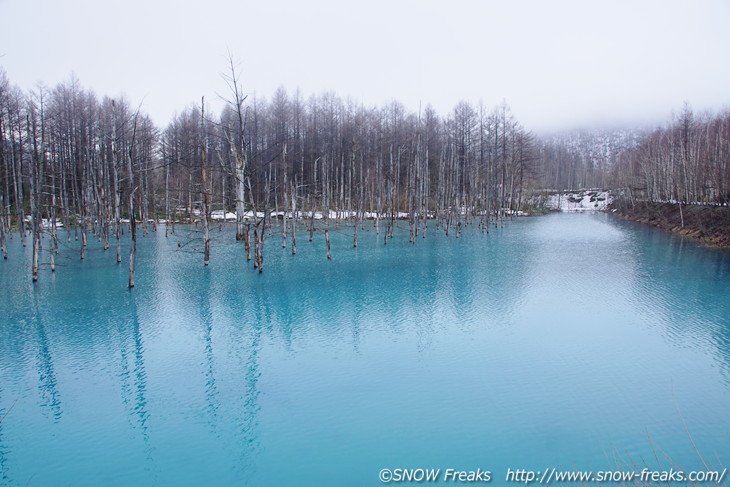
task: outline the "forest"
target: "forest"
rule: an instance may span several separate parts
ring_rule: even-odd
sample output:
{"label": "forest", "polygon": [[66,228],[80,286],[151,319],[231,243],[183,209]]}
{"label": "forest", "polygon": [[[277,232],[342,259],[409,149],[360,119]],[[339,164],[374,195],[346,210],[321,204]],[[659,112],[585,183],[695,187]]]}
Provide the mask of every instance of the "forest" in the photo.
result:
{"label": "forest", "polygon": [[633,200],[726,204],[730,195],[730,112],[694,114],[688,104],[664,126],[651,130],[622,130],[598,133],[574,133],[538,138],[518,122],[505,101],[493,107],[463,101],[445,115],[428,106],[413,112],[396,102],[370,108],[331,93],[305,97],[279,88],[270,99],[247,97],[233,62],[225,78],[230,89],[221,113],[211,113],[204,99],[181,110],[165,127],[156,127],[148,115],[125,98],[99,97],[73,77],[51,88],[40,85],[27,92],[13,85],[0,68],[0,243],[5,259],[7,234],[16,231],[33,246],[32,277],[36,281],[42,247],[52,270],[61,226],[66,239],[77,238],[79,257],[83,259],[91,239],[96,239],[122,263],[121,239],[126,230],[130,239],[130,287],[134,287],[134,264],[137,233],[155,230],[163,223],[167,232],[175,232],[175,223],[194,223],[198,229],[204,265],[210,260],[210,222],[229,219],[236,224],[236,239],[245,242],[246,255],[263,271],[263,241],[281,224],[282,245],[296,253],[296,231],[323,231],[327,239],[330,220],[351,226],[356,247],[359,227],[366,220],[383,229],[385,245],[397,220],[407,221],[411,243],[427,230],[430,221],[445,232],[458,236],[463,225],[475,223],[486,232],[491,221],[538,209],[546,192],[600,187]]}

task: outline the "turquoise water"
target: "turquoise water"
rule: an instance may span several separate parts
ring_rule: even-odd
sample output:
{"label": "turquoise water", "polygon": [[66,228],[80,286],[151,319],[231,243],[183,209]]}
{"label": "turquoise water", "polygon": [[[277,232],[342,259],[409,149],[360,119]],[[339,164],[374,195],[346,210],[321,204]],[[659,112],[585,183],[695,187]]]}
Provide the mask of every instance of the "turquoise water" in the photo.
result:
{"label": "turquoise water", "polygon": [[97,241],[83,262],[64,237],[55,275],[45,267],[36,286],[29,279],[30,248],[23,249],[17,235],[9,241],[10,260],[0,263],[0,485],[206,485],[297,486],[381,485],[377,475],[382,468],[450,468],[493,471],[493,484],[503,484],[507,469],[581,468],[594,470],[632,466],[700,468],[699,452],[709,466],[730,466],[730,252],[711,249],[606,215],[560,214],[515,220],[485,235],[468,227],[460,240],[429,228],[428,237],[410,245],[405,227],[385,247],[370,223],[360,234],[359,248],[352,248],[351,228],[332,229],[332,261],[327,261],[321,233],[310,243],[300,231],[296,257],[284,248],[276,231],[266,242],[264,274],[253,272],[230,228],[214,232],[211,265],[205,269],[198,254],[184,229],[166,239],[164,231],[152,232],[138,242],[137,288],[126,290],[126,263],[117,267],[112,250],[103,253]]}

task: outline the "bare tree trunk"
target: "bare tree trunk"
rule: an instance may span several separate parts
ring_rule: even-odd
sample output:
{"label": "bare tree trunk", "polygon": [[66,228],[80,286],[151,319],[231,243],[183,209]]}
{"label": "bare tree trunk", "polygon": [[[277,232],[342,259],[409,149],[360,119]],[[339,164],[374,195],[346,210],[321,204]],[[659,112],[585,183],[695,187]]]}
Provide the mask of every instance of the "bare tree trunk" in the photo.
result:
{"label": "bare tree trunk", "polygon": [[208,220],[209,208],[209,199],[206,169],[207,147],[207,135],[205,131],[205,114],[204,97],[201,98],[201,113],[202,147],[201,176],[202,178],[202,220],[203,232],[204,254],[204,264],[206,267],[209,263],[210,255],[210,244]]}
{"label": "bare tree trunk", "polygon": [[282,225],[282,248],[286,248],[286,240],[287,218],[287,210],[289,206],[288,200],[287,181],[287,175],[285,170],[284,175],[284,207]]}
{"label": "bare tree trunk", "polygon": [[254,260],[253,265],[254,269],[257,269],[259,265],[259,231],[258,226],[257,224],[254,228]]}
{"label": "bare tree trunk", "polygon": [[51,206],[50,208],[51,218],[49,218],[51,227],[51,240],[49,246],[50,267],[52,272],[55,272],[55,254],[58,248],[57,233],[56,223],[57,219],[56,214],[56,198],[55,175],[55,171],[52,175],[51,194]]}
{"label": "bare tree trunk", "polygon": [[263,258],[265,236],[266,222],[268,211],[267,211],[264,217],[262,230],[259,234],[258,255],[258,259],[259,263],[258,268],[259,273],[263,273],[264,257]]}
{"label": "bare tree trunk", "polygon": [[3,254],[3,258],[6,260],[8,259],[8,255],[6,247],[5,224],[3,213],[4,207],[3,203],[5,198],[0,194],[0,250]]}
{"label": "bare tree trunk", "polygon": [[121,263],[121,237],[120,233],[121,229],[120,208],[121,204],[121,197],[119,185],[119,175],[117,151],[117,133],[116,128],[117,124],[116,111],[116,103],[112,99],[112,137],[111,141],[112,155],[112,170],[114,197],[114,211],[115,227],[116,249],[116,259],[117,263]]}
{"label": "bare tree trunk", "polygon": [[88,182],[89,176],[89,161],[86,159],[82,159],[81,163],[83,168],[81,184],[81,192],[80,196],[81,200],[81,207],[80,211],[81,217],[81,238],[80,259],[84,259],[86,254],[87,244],[87,229],[89,218],[88,210],[90,206],[89,186]]}
{"label": "bare tree trunk", "polygon": [[244,182],[245,159],[244,162],[237,162],[236,171],[236,220],[237,224],[236,229],[236,240],[240,240],[243,239],[244,220],[245,209],[244,204],[244,191],[245,187]]}
{"label": "bare tree trunk", "polygon": [[247,163],[247,152],[246,141],[244,135],[244,121],[243,104],[246,98],[243,94],[238,77],[232,56],[228,57],[230,74],[223,76],[229,87],[232,93],[233,98],[226,101],[233,107],[236,118],[236,129],[234,134],[230,128],[226,133],[234,158],[235,163],[236,197],[236,241],[244,240],[245,186],[245,171]]}
{"label": "bare tree trunk", "polygon": [[680,212],[681,228],[684,228],[684,222],[683,213],[682,204],[681,200],[678,204]]}
{"label": "bare tree trunk", "polygon": [[251,252],[250,231],[250,224],[246,224],[245,226],[245,230],[244,237],[245,242],[246,260],[249,261],[251,260]]}
{"label": "bare tree trunk", "polygon": [[170,224],[171,214],[170,210],[169,191],[170,163],[165,164],[165,174],[164,178],[165,196],[165,236],[168,237],[168,227]]}
{"label": "bare tree trunk", "polygon": [[309,235],[309,239],[310,243],[313,240],[314,224],[316,208],[316,203],[314,203],[313,207],[311,210],[310,220]]}
{"label": "bare tree trunk", "polygon": [[[33,244],[32,263],[32,279],[35,283],[38,279],[38,258],[40,250],[40,224],[34,221],[32,224]],[[32,213],[36,213],[33,208],[31,210]]]}
{"label": "bare tree trunk", "polygon": [[[18,140],[17,145],[19,153],[15,160],[15,164],[13,164],[13,177],[15,185],[15,196],[17,219],[20,236],[23,247],[26,247],[26,232],[25,225],[24,202],[23,185],[22,181],[23,173],[22,167],[23,157],[23,141],[21,123],[22,125],[20,111],[17,112],[17,122]],[[11,144],[15,142],[11,130]],[[11,154],[15,154],[15,150],[11,150]]]}
{"label": "bare tree trunk", "polygon": [[[30,171],[30,177],[32,228],[33,243],[32,262],[32,281],[37,283],[38,277],[38,260],[40,249],[41,212],[42,192],[41,186],[43,179],[43,160],[45,157],[43,117],[43,98],[41,93],[41,148],[38,147],[38,141],[36,115],[32,112],[33,120],[31,132],[31,115],[26,115],[27,129],[27,133],[32,136],[32,157]],[[42,160],[40,154],[44,154]]]}
{"label": "bare tree trunk", "polygon": [[330,243],[329,230],[327,229],[325,229],[325,237],[326,243],[327,259],[331,261]]}
{"label": "bare tree trunk", "polygon": [[[266,217],[264,217],[256,226],[254,230],[254,242],[255,246],[254,251],[254,268],[258,268],[259,273],[263,273],[263,247],[265,235]],[[261,224],[261,228],[257,227]]]}
{"label": "bare tree trunk", "polygon": [[82,190],[82,205],[83,207],[81,215],[81,236],[80,259],[84,260],[85,257],[87,244],[87,222],[85,190]]}
{"label": "bare tree trunk", "polygon": [[[128,287],[132,289],[135,285],[135,270],[136,248],[136,219],[133,213],[130,219],[130,232],[131,238],[130,247],[129,268]],[[134,196],[130,195],[130,206],[133,206],[133,197]]]}
{"label": "bare tree trunk", "polygon": [[296,247],[296,222],[297,218],[296,201],[296,185],[292,185],[291,190],[291,196],[292,220],[293,218],[291,236],[292,240],[292,255],[296,255],[297,250]]}
{"label": "bare tree trunk", "polygon": [[141,208],[143,227],[143,235],[148,235],[149,213],[149,206],[148,195],[150,191],[148,184],[148,165],[149,159],[146,153],[143,156],[142,161],[144,165],[141,170],[142,172],[141,182],[142,186],[141,196],[142,200],[142,208]]}
{"label": "bare tree trunk", "polygon": [[128,187],[129,191],[129,204],[130,232],[131,236],[130,247],[129,268],[128,287],[132,289],[135,285],[135,271],[136,249],[136,221],[134,199],[135,192],[133,164],[134,149],[136,133],[137,115],[135,115],[132,139],[130,145],[127,155]]}

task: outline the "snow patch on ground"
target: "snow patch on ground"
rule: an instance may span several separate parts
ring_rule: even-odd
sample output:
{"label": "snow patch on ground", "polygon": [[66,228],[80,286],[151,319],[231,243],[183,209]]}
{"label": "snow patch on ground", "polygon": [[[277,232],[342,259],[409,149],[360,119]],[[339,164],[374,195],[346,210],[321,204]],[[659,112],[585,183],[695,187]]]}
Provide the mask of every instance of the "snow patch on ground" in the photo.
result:
{"label": "snow patch on ground", "polygon": [[[52,221],[46,218],[42,218],[41,223],[41,228],[45,229],[49,229],[53,227],[54,225]],[[55,223],[55,227],[58,228],[63,228],[64,226],[62,222],[57,220]]]}
{"label": "snow patch on ground", "polygon": [[236,214],[232,212],[225,212],[222,210],[215,210],[211,212],[211,220],[221,221],[219,220],[227,221],[229,220],[236,221]]}
{"label": "snow patch on ground", "polygon": [[520,217],[525,216],[529,216],[529,213],[519,210],[514,210],[507,208],[503,208],[502,210],[504,215],[509,216],[515,216]]}
{"label": "snow patch on ground", "polygon": [[553,194],[548,196],[547,205],[551,210],[567,212],[602,211],[606,210],[608,206],[612,201],[612,197],[607,191],[595,190],[583,190],[585,191],[570,192]]}

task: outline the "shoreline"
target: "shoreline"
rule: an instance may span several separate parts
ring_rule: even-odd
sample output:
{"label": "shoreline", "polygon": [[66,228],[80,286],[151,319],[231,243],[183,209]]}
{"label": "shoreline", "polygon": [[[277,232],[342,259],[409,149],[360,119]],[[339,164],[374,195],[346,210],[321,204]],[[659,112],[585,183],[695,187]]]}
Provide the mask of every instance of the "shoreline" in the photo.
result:
{"label": "shoreline", "polygon": [[690,238],[704,245],[716,248],[730,249],[730,207],[695,204],[682,205],[681,212],[678,204],[672,203],[636,202],[632,205],[629,201],[616,200],[609,206],[607,211],[628,220],[649,225],[672,233],[679,236]]}

